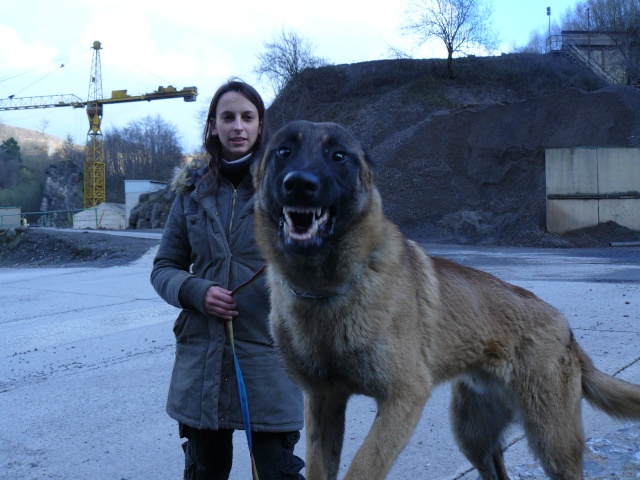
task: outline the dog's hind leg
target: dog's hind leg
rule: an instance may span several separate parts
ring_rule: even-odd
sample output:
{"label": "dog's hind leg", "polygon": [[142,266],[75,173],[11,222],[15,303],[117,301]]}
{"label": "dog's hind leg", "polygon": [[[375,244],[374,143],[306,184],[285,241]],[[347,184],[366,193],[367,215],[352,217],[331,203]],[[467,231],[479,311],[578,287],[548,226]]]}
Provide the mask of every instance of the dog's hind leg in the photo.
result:
{"label": "dog's hind leg", "polygon": [[410,438],[414,431],[425,403],[429,395],[430,389],[420,382],[395,388],[392,396],[378,401],[378,411],[371,428],[353,460],[343,480],[383,480],[393,463]]}
{"label": "dog's hind leg", "polygon": [[478,471],[482,480],[509,480],[504,464],[501,441],[503,432],[513,419],[513,411],[499,394],[497,386],[479,385],[482,391],[480,392],[462,380],[457,380],[452,385],[451,420],[454,434],[460,449],[470,462]]}
{"label": "dog's hind leg", "polygon": [[305,472],[307,480],[336,480],[338,472],[343,442],[345,424],[345,414],[348,396],[329,389],[305,390],[305,417],[306,439],[306,461]]}
{"label": "dog's hind leg", "polygon": [[580,373],[577,367],[570,375],[568,371],[555,372],[545,378],[529,377],[526,389],[521,395],[523,423],[530,447],[539,459],[547,475],[554,480],[579,480],[583,478],[582,465],[582,458],[584,447],[584,435],[581,416],[581,390]]}

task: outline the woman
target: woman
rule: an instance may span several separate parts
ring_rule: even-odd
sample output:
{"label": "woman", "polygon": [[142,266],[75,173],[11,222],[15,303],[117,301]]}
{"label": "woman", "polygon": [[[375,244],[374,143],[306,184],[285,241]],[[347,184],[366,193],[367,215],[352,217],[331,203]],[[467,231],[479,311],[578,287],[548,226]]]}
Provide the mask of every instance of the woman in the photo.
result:
{"label": "woman", "polygon": [[209,156],[208,164],[201,168],[187,167],[172,181],[177,194],[168,217],[151,275],[151,281],[158,294],[171,305],[182,309],[175,323],[176,354],[167,403],[167,413],[179,422],[180,436],[185,438],[185,479],[228,479],[232,463],[232,434],[235,429],[244,429],[232,349],[225,328],[225,321],[233,320],[234,342],[246,387],[250,413],[254,456],[260,480],[279,479],[303,479],[299,473],[305,464],[293,452],[303,425],[303,407],[302,394],[285,373],[275,352],[268,325],[268,296],[263,275],[259,276],[232,296],[233,289],[251,278],[265,263],[255,244],[253,226],[253,191],[249,166],[265,143],[267,135],[264,103],[255,89],[243,82],[233,80],[221,86],[212,99],[204,130],[204,147]]}

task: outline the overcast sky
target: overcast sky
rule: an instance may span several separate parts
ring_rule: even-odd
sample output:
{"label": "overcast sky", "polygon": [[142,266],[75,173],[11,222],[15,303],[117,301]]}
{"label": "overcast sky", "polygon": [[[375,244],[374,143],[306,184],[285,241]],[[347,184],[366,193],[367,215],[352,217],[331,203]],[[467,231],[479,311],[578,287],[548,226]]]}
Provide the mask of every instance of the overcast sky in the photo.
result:
{"label": "overcast sky", "polygon": [[[94,39],[103,43],[100,53],[104,97],[110,97],[112,90],[126,89],[133,95],[154,91],[160,86],[172,85],[177,88],[196,86],[199,91],[198,101],[190,103],[175,99],[105,106],[102,127],[103,134],[113,127],[123,127],[132,121],[158,115],[177,126],[186,152],[199,148],[201,136],[201,115],[218,86],[233,75],[257,86],[267,101],[271,96],[268,86],[260,83],[252,71],[258,62],[256,56],[281,28],[291,29],[312,42],[316,55],[335,65],[388,58],[390,47],[406,51],[416,58],[440,58],[445,56],[444,47],[437,42],[415,50],[414,39],[401,34],[408,0],[370,2],[363,0],[328,0],[305,2],[289,0],[263,0],[188,2],[160,0],[55,0],[13,0],[3,3],[0,19],[0,98],[71,94],[87,100]],[[508,52],[527,43],[533,30],[546,32],[548,27],[547,6],[552,8],[551,21],[558,21],[567,9],[575,6],[578,0],[495,0],[493,20],[502,41],[501,51]],[[0,123],[38,130],[63,138],[70,134],[77,143],[83,144],[89,127],[84,109],[66,108],[19,111],[0,111]]]}

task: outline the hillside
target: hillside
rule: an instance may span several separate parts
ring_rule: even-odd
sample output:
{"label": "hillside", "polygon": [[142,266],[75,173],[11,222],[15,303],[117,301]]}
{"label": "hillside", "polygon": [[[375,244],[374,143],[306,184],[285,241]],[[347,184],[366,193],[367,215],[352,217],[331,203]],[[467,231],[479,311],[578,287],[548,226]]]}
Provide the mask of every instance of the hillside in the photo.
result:
{"label": "hillside", "polygon": [[33,130],[3,124],[0,120],[0,143],[10,138],[14,138],[20,145],[22,149],[33,150],[45,150],[49,156],[64,143],[64,140],[51,135]]}
{"label": "hillside", "polygon": [[392,60],[326,67],[305,71],[297,84],[290,87],[269,109],[269,123],[276,128],[290,120],[334,121],[345,125],[359,137],[378,166],[378,182],[388,215],[410,235],[425,241],[535,246],[585,246],[638,238],[638,234],[615,225],[608,225],[559,237],[545,233],[545,198],[544,149],[550,147],[605,146],[640,146],[640,88],[605,86],[587,71],[561,56],[529,54],[511,54],[498,57],[471,57],[457,61],[455,80],[446,79],[445,60]]}

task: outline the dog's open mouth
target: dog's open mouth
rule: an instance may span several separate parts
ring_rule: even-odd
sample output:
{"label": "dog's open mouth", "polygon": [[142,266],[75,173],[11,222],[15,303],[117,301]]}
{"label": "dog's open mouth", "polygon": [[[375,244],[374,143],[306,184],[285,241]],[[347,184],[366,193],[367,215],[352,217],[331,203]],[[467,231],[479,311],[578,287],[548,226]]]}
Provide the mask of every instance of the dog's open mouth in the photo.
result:
{"label": "dog's open mouth", "polygon": [[321,207],[312,208],[298,207],[284,207],[280,223],[279,234],[285,238],[288,242],[299,244],[311,244],[318,243],[321,239],[332,235],[336,219],[334,207],[327,208]]}

